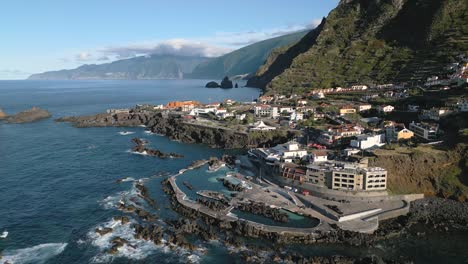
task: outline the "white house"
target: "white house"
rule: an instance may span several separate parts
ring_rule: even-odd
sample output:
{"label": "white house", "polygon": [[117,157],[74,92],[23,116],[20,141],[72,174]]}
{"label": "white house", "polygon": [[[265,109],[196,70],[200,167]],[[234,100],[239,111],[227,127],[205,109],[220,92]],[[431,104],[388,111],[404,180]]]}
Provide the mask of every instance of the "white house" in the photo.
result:
{"label": "white house", "polygon": [[311,158],[311,162],[326,162],[328,159],[328,153],[326,151],[320,150],[316,150],[318,151],[313,151],[310,156]]}
{"label": "white house", "polygon": [[302,158],[306,156],[307,156],[307,151],[303,149],[300,148],[298,143],[293,141],[287,143],[278,145],[270,149],[273,151],[277,153],[281,159],[285,161],[286,162],[292,162],[292,159],[297,158]]}
{"label": "white house", "polygon": [[383,146],[385,143],[385,134],[379,134],[375,135],[359,135],[356,140],[351,140],[350,146],[355,148],[364,149],[370,149],[370,148]]}
{"label": "white house", "polygon": [[220,112],[216,114],[216,115],[222,119],[225,119],[229,117],[233,117],[234,115],[234,113],[230,112]]}
{"label": "white house", "polygon": [[388,113],[393,112],[394,108],[393,106],[389,105],[380,105],[382,106],[378,106],[377,109],[379,112],[384,113]]}
{"label": "white house", "polygon": [[368,104],[359,104],[357,107],[358,112],[361,112],[369,110],[372,108],[372,105]]}
{"label": "white house", "polygon": [[190,111],[189,115],[196,116],[200,115],[201,114],[216,113],[214,112],[218,109],[215,107],[208,107],[206,108],[194,108]]}
{"label": "white house", "polygon": [[269,105],[257,105],[255,106],[254,107],[254,112],[257,117],[264,117],[277,118],[279,115],[278,111],[278,107],[274,107]]}
{"label": "white house", "polygon": [[295,111],[292,114],[291,112],[290,119],[292,121],[299,121],[304,119],[304,117],[303,113],[299,113]]}

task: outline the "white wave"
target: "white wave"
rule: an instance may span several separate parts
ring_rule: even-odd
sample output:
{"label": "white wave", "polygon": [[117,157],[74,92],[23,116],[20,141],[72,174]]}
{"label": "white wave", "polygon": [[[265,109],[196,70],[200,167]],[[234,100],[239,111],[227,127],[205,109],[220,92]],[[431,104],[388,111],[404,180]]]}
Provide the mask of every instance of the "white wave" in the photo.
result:
{"label": "white wave", "polygon": [[1,263],[19,264],[34,263],[40,264],[45,263],[50,259],[62,253],[66,247],[68,243],[48,243],[46,244],[42,244],[28,248],[13,250],[7,250],[3,252],[3,257],[0,257]]}
{"label": "white wave", "polygon": [[5,231],[2,232],[2,235],[0,235],[0,238],[7,238],[7,237],[9,233],[9,232],[5,230]]}
{"label": "white wave", "polygon": [[135,132],[126,131],[122,131],[118,133],[123,136],[128,135],[134,134]]}
{"label": "white wave", "polygon": [[139,125],[139,127],[147,127],[144,125]]}
{"label": "white wave", "polygon": [[[98,227],[98,228],[107,227],[111,227],[113,231],[102,236],[96,233],[94,228],[88,233],[88,237],[92,240],[92,244],[100,249],[101,253],[94,257],[93,257],[92,261],[98,263],[111,261],[115,257],[125,257],[134,260],[140,260],[145,258],[154,252],[158,247],[153,242],[134,238],[133,219],[130,222],[123,225],[120,221],[112,220]],[[117,254],[110,254],[106,252],[113,246],[112,241],[115,237],[119,237],[128,241],[130,243],[119,248]]]}
{"label": "white wave", "polygon": [[200,260],[200,256],[193,254],[191,255],[190,255],[187,257],[188,263],[198,263]]}
{"label": "white wave", "polygon": [[146,151],[140,152],[138,152],[134,151],[130,150],[125,151],[132,154],[140,155],[144,155],[144,156],[148,155]]}
{"label": "white wave", "polygon": [[121,182],[126,182],[135,181],[135,178],[131,177],[126,177],[119,180]]}

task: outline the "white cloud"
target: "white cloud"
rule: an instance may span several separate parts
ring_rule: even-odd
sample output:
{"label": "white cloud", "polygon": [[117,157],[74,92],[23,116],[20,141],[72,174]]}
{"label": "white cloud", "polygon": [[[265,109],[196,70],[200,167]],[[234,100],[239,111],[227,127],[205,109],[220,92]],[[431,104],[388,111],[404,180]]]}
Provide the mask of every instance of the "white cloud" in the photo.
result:
{"label": "white cloud", "polygon": [[60,60],[64,62],[73,61],[80,64],[85,63],[95,63],[135,57],[136,56],[143,56],[152,54],[163,55],[195,56],[208,57],[217,57],[244,46],[267,39],[314,28],[321,22],[321,19],[315,19],[309,22],[299,25],[292,25],[281,27],[257,30],[238,32],[216,32],[213,36],[190,39],[181,39],[157,40],[131,43],[119,45],[114,45],[98,48],[94,50],[82,51],[75,55],[73,59],[62,58]]}
{"label": "white cloud", "polygon": [[159,41],[153,41],[141,43],[136,43],[125,45],[109,47],[101,49],[98,51],[107,56],[116,57],[117,59],[128,58],[141,55],[147,55],[152,54],[163,55],[167,54],[171,55],[190,56],[215,57],[219,56],[231,51],[231,48],[212,45],[195,40],[181,39],[169,39],[171,40]]}

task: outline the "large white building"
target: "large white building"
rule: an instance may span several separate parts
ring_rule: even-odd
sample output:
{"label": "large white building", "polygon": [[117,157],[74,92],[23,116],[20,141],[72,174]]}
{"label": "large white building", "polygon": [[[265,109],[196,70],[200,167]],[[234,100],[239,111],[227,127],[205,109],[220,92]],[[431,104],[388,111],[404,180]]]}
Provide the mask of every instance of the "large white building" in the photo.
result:
{"label": "large white building", "polygon": [[358,135],[356,140],[351,140],[350,146],[356,148],[362,149],[362,150],[383,146],[385,143],[385,134],[378,134],[374,135]]}
{"label": "large white building", "polygon": [[270,148],[258,148],[250,150],[249,154],[265,160],[269,164],[273,164],[280,161],[282,162],[291,163],[294,159],[299,158],[301,159],[308,155],[306,150],[302,149],[297,142],[292,141],[287,143],[278,145],[274,147]]}
{"label": "large white building", "polygon": [[266,117],[275,118],[279,117],[278,108],[279,107],[275,107],[268,105],[257,105],[255,106],[254,107],[254,112],[257,117]]}

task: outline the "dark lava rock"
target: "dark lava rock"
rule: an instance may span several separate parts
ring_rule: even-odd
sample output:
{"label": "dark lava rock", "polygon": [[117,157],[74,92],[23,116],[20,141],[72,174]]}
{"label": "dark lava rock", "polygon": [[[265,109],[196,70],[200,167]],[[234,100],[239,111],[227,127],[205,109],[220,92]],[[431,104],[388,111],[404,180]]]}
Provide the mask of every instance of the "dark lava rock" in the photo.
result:
{"label": "dark lava rock", "polygon": [[102,236],[112,232],[113,230],[114,229],[107,227],[103,227],[105,228],[98,228],[94,231],[97,233]]}
{"label": "dark lava rock", "polygon": [[251,213],[264,216],[278,222],[288,222],[289,220],[288,215],[280,210],[279,208],[272,208],[263,203],[253,202],[252,203],[240,204],[239,204],[237,208],[242,211],[250,212]]}
{"label": "dark lava rock", "polygon": [[233,83],[227,76],[225,77],[224,77],[220,85],[221,88],[230,89],[228,88],[233,88]]}
{"label": "dark lava rock", "polygon": [[159,150],[155,149],[146,148],[145,146],[145,142],[141,139],[137,138],[133,138],[132,140],[135,144],[135,145],[132,149],[132,151],[140,153],[144,153],[145,152],[149,155],[158,157],[162,159],[169,158],[181,158],[184,156],[183,155],[175,153],[164,153]]}
{"label": "dark lava rock", "polygon": [[122,225],[124,225],[130,221],[128,217],[124,216],[115,216],[113,219],[116,221],[120,221]]}
{"label": "dark lava rock", "polygon": [[219,88],[220,86],[221,85],[214,81],[210,81],[212,82],[208,82],[205,86],[207,88]]}

